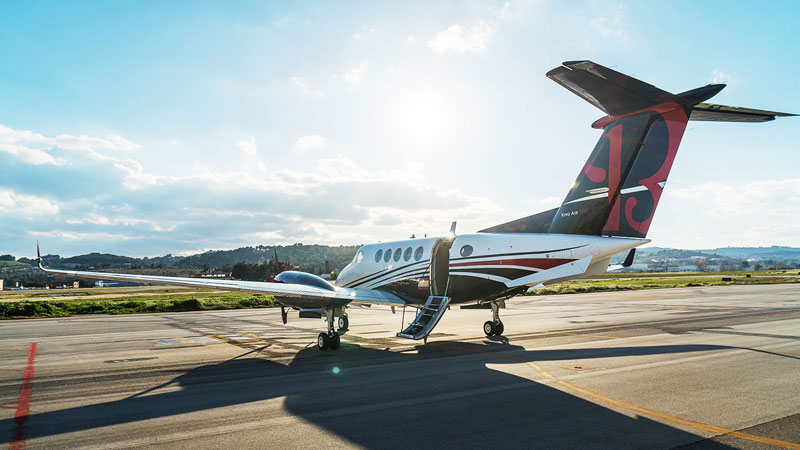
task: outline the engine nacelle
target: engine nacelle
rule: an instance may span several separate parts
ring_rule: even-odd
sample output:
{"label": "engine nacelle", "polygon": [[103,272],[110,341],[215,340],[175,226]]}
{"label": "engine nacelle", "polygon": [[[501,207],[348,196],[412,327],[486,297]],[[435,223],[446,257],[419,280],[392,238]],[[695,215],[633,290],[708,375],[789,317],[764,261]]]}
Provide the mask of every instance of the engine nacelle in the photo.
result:
{"label": "engine nacelle", "polygon": [[283,271],[274,278],[275,282],[291,284],[298,284],[316,287],[332,291],[336,288],[326,280],[318,276],[308,273],[293,271]]}

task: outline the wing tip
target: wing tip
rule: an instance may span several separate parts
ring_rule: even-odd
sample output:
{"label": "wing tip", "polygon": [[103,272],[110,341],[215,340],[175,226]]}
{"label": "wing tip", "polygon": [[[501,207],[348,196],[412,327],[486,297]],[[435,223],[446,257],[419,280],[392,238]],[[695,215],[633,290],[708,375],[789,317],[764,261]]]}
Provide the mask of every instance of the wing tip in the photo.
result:
{"label": "wing tip", "polygon": [[39,269],[44,270],[43,263],[40,252],[40,248],[38,238],[36,242],[36,246],[37,264]]}

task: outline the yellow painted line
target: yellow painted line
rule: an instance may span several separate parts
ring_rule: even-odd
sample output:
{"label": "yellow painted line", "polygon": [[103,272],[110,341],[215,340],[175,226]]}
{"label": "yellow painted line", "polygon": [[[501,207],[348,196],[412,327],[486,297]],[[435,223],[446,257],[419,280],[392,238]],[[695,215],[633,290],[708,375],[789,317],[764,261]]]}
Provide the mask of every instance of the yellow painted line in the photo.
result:
{"label": "yellow painted line", "polygon": [[732,436],[743,439],[775,446],[795,450],[800,450],[800,444],[770,438],[737,431],[685,419],[657,411],[641,407],[588,390],[569,382],[561,380],[546,371],[534,361],[530,361],[522,357],[503,353],[499,353],[454,346],[450,348],[477,353],[483,353],[500,356],[509,359],[525,363],[543,377],[564,388],[596,400],[616,406],[620,408],[668,421],[719,434]]}

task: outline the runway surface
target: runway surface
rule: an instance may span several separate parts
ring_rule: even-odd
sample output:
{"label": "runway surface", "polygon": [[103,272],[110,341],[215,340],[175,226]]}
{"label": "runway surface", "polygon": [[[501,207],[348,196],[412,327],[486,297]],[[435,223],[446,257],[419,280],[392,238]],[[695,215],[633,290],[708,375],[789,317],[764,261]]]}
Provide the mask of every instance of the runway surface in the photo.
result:
{"label": "runway surface", "polygon": [[489,310],[448,310],[426,345],[393,337],[402,326],[400,309],[394,316],[387,308],[349,309],[350,327],[339,350],[322,352],[315,347],[316,336],[324,327],[323,320],[291,318],[282,326],[278,309],[265,309],[116,316],[97,316],[0,322],[0,445],[16,448],[454,448],[572,448],[649,449],[800,448],[800,284],[676,289],[515,298],[501,312],[506,336],[487,339],[480,328],[491,315]]}

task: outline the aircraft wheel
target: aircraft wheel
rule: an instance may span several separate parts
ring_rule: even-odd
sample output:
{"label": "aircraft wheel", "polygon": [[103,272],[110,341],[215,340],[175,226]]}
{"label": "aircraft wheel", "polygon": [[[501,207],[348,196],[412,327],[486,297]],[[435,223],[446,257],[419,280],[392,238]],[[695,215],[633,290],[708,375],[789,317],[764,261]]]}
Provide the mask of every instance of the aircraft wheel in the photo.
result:
{"label": "aircraft wheel", "polygon": [[317,345],[320,350],[324,351],[328,349],[330,345],[330,339],[327,334],[328,333],[320,333],[318,337]]}
{"label": "aircraft wheel", "polygon": [[348,330],[349,326],[349,320],[347,316],[341,315],[338,319],[338,329],[343,332]]}
{"label": "aircraft wheel", "polygon": [[504,331],[504,326],[502,322],[497,322],[495,325],[495,335],[502,335]]}
{"label": "aircraft wheel", "polygon": [[495,335],[496,331],[496,327],[494,322],[492,321],[488,321],[483,324],[483,329],[487,337]]}
{"label": "aircraft wheel", "polygon": [[339,348],[341,343],[339,334],[334,332],[332,336],[330,338],[329,337],[330,341],[329,347],[333,350],[335,350]]}

